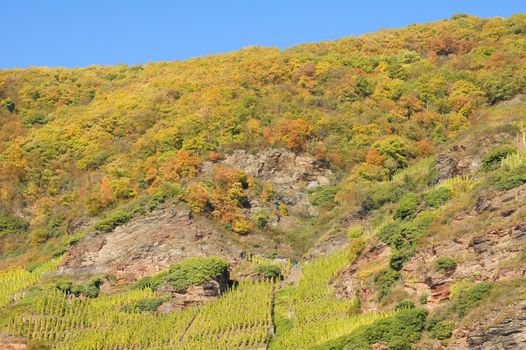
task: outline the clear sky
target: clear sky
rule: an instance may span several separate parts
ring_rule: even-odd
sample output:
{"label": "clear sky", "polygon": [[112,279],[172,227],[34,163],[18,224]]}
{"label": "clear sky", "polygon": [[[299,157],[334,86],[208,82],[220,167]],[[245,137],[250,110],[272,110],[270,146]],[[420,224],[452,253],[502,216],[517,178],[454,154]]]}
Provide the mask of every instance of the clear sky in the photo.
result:
{"label": "clear sky", "polygon": [[454,13],[467,13],[484,17],[509,16],[515,13],[526,13],[526,0],[317,0],[218,0],[212,1],[150,0],[3,0],[1,10],[0,31],[1,35],[0,68],[39,66],[60,66],[73,67],[97,64],[139,64],[155,61],[169,61],[236,50],[250,45],[273,46],[286,48],[300,43],[334,39],[373,31],[448,18]]}

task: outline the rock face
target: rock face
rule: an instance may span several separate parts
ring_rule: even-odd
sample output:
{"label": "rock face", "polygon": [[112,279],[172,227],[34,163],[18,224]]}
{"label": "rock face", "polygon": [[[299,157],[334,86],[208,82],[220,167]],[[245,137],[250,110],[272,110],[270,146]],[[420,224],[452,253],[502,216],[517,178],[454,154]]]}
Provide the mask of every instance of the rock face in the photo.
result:
{"label": "rock face", "polygon": [[146,217],[135,220],[128,224],[117,228],[112,232],[98,235],[92,234],[86,237],[69,251],[59,272],[79,274],[114,274],[118,279],[123,278],[137,279],[144,276],[154,274],[176,262],[194,256],[220,255],[226,259],[236,261],[242,254],[242,249],[233,241],[227,238],[207,222],[198,222],[192,219],[189,210],[165,208],[152,213]]}
{"label": "rock face", "polygon": [[526,301],[523,300],[518,302],[513,303],[502,309],[492,309],[470,326],[455,332],[453,337],[446,348],[449,350],[522,350],[526,349]]}
{"label": "rock face", "polygon": [[[423,291],[421,287],[419,292],[425,292],[431,296],[430,305],[435,305],[449,298],[449,286],[459,280],[469,278],[494,281],[504,279],[526,277],[526,266],[509,268],[502,264],[512,259],[522,252],[526,246],[526,223],[501,228],[478,234],[471,238],[455,240],[433,247],[422,249],[404,266],[403,271],[406,279],[414,282],[405,286],[410,292],[415,290],[413,284],[427,287]],[[422,270],[422,266],[432,266],[433,261],[440,256],[457,256],[459,252],[463,252],[463,261],[458,262],[457,268],[451,272],[432,270]]]}
{"label": "rock face", "polygon": [[469,164],[461,161],[455,157],[448,154],[443,154],[438,156],[435,165],[435,169],[438,175],[438,181],[441,182],[449,178],[465,174],[469,169]]}
{"label": "rock face", "polygon": [[468,339],[469,349],[478,350],[505,350],[526,349],[526,307],[522,309],[522,314],[515,318],[509,318],[505,319],[501,322],[486,329],[473,332],[469,334]]}
{"label": "rock face", "polygon": [[343,299],[352,299],[357,293],[360,299],[362,311],[377,311],[376,297],[376,293],[368,284],[365,275],[369,275],[373,271],[377,271],[386,266],[387,266],[391,253],[391,249],[383,243],[375,240],[372,244],[367,247],[356,261],[348,267],[339,272],[333,282],[336,296]]}
{"label": "rock face", "polygon": [[[280,198],[280,201],[288,206],[289,212],[291,215],[314,216],[317,214],[317,209],[310,204],[308,197],[307,190],[316,188],[322,186],[329,185],[333,174],[324,164],[308,154],[299,154],[283,149],[269,149],[252,154],[244,150],[236,150],[221,161],[221,164],[240,169],[249,175],[257,179],[271,183],[273,188]],[[205,162],[202,169],[204,173],[210,172],[213,166],[212,162]],[[260,204],[253,203],[254,208]]]}
{"label": "rock face", "polygon": [[218,278],[213,280],[203,282],[202,284],[188,287],[185,292],[176,292],[170,285],[166,284],[160,287],[157,292],[170,295],[171,299],[158,307],[157,311],[160,313],[169,313],[192,305],[201,304],[217,298],[227,290],[229,280],[228,275],[223,275]]}
{"label": "rock face", "polygon": [[299,155],[290,151],[279,149],[270,149],[256,154],[251,154],[243,150],[236,150],[223,161],[224,164],[239,168],[243,170],[247,173],[259,179],[272,182],[277,188],[284,189],[292,189],[301,190],[307,188],[313,188],[329,184],[332,172],[324,166],[312,156],[307,154]]}

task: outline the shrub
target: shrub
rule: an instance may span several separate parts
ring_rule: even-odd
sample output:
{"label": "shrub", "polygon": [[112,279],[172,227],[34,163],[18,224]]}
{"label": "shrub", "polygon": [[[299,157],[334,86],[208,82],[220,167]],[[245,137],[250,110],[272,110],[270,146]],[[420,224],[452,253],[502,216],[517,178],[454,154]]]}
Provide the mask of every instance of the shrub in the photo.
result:
{"label": "shrub", "polygon": [[393,162],[393,167],[389,167],[386,161],[386,167],[391,168],[392,172],[398,168],[402,168],[406,166],[410,157],[412,157],[412,153],[409,149],[409,144],[402,138],[397,136],[393,136],[377,142],[374,145],[383,157]]}
{"label": "shrub", "polygon": [[394,216],[395,219],[404,219],[412,217],[416,214],[418,206],[419,201],[419,197],[414,193],[406,193],[400,200],[398,206],[395,211]]}
{"label": "shrub", "polygon": [[420,295],[419,299],[419,303],[422,305],[424,305],[428,303],[428,298],[429,298],[428,294],[424,293],[425,294]]}
{"label": "shrub", "polygon": [[508,145],[502,145],[497,147],[488,153],[482,160],[482,169],[485,171],[489,171],[497,169],[500,165],[501,161],[511,154],[516,153],[516,148],[512,146]]}
{"label": "shrub", "polygon": [[0,100],[0,106],[2,106],[7,109],[10,113],[12,113],[14,112],[16,107],[14,102],[11,98],[7,98],[7,99]]}
{"label": "shrub", "polygon": [[378,299],[380,300],[384,298],[389,292],[394,284],[399,280],[401,276],[399,272],[391,268],[386,268],[379,273],[375,278],[375,282],[379,285],[378,290]]}
{"label": "shrub", "polygon": [[496,176],[493,181],[494,187],[499,190],[504,191],[512,189],[522,185],[522,184],[526,183],[526,165],[518,168],[501,170]]}
{"label": "shrub", "polygon": [[413,301],[409,300],[402,300],[402,301],[398,303],[395,307],[396,312],[397,311],[407,309],[411,309],[415,308],[415,305]]}
{"label": "shrub", "polygon": [[151,288],[155,290],[165,282],[169,283],[177,292],[184,292],[189,286],[201,284],[203,282],[213,280],[223,276],[228,276],[228,263],[221,259],[216,257],[193,257],[172,265],[169,269],[154,276],[148,276],[138,281],[134,284],[133,288]]}
{"label": "shrub", "polygon": [[508,155],[505,159],[502,160],[501,164],[504,169],[509,170],[513,170],[522,167],[526,166],[526,151],[522,151],[512,154]]}
{"label": "shrub", "polygon": [[324,207],[332,206],[334,203],[334,199],[339,189],[335,186],[323,186],[309,191],[309,198],[312,205]]}
{"label": "shrub", "polygon": [[258,208],[254,213],[251,218],[255,225],[258,229],[264,229],[268,224],[271,218],[269,213],[268,210],[262,208]]}
{"label": "shrub", "polygon": [[55,285],[55,288],[67,295],[73,295],[77,297],[84,296],[90,298],[97,298],[99,294],[100,288],[101,283],[102,285],[102,278],[95,278],[85,284],[74,284],[68,281],[66,282],[60,282]]}
{"label": "shrub", "polygon": [[177,291],[183,291],[190,286],[199,284],[205,281],[215,279],[223,275],[227,275],[228,271],[228,264],[222,259],[215,257],[194,257],[177,264],[172,265],[169,269],[166,279]]}
{"label": "shrub", "polygon": [[22,123],[26,126],[38,125],[42,125],[46,124],[49,120],[49,118],[47,114],[42,112],[35,112],[24,117]]}
{"label": "shrub", "polygon": [[362,236],[364,231],[362,226],[358,225],[354,225],[356,226],[351,226],[348,230],[348,235],[347,233],[349,240],[351,240],[356,239]]}
{"label": "shrub", "polygon": [[409,350],[412,348],[411,344],[419,340],[424,329],[427,316],[427,311],[423,309],[414,308],[399,311],[397,315],[384,319],[375,322],[365,330],[364,335],[369,344],[381,343],[386,344],[392,350]]}
{"label": "shrub", "polygon": [[442,270],[446,272],[451,272],[455,270],[457,266],[456,262],[451,258],[447,257],[438,257],[434,262],[435,267],[440,270]]}
{"label": "shrub", "polygon": [[0,209],[0,237],[4,235],[9,235],[13,234],[22,233],[26,231],[29,225],[21,219],[3,212]]}
{"label": "shrub", "polygon": [[433,322],[429,328],[429,332],[430,331],[433,338],[440,340],[446,340],[450,338],[452,334],[455,327],[455,325],[453,321],[447,320],[441,320],[443,321]]}
{"label": "shrub", "polygon": [[370,325],[359,328],[348,334],[321,344],[312,348],[312,350],[370,350],[372,344],[385,344],[390,350],[410,350],[413,344],[419,340],[425,327],[427,315],[427,310],[418,308],[400,310],[393,316],[376,321]]}
{"label": "shrub", "polygon": [[108,217],[99,221],[95,226],[96,230],[103,232],[110,232],[115,228],[119,226],[123,225],[130,221],[133,217],[131,213],[124,211],[119,210],[119,211],[114,212]]}
{"label": "shrub", "polygon": [[281,270],[280,267],[274,264],[261,264],[256,267],[255,271],[260,274],[261,274],[266,278],[274,280],[283,279],[283,275]]}
{"label": "shrub", "polygon": [[424,193],[423,197],[425,202],[428,207],[437,208],[443,205],[449,200],[451,196],[451,191],[447,188],[443,187],[439,187]]}
{"label": "shrub", "polygon": [[155,312],[159,306],[167,300],[167,298],[146,298],[148,299],[143,299],[138,301],[134,303],[123,307],[123,311],[132,313],[133,312],[142,312],[140,313],[149,312]]}
{"label": "shrub", "polygon": [[454,294],[452,292],[452,299],[451,310],[462,318],[466,315],[468,311],[478,304],[478,302],[488,295],[491,291],[492,285],[490,282],[479,282],[481,283],[473,284],[467,283],[460,286]]}
{"label": "shrub", "polygon": [[400,271],[402,268],[404,263],[408,261],[414,254],[414,249],[411,247],[407,247],[402,250],[398,250],[394,252],[390,260],[390,267],[396,271]]}
{"label": "shrub", "polygon": [[422,220],[405,221],[397,220],[386,224],[379,230],[378,235],[382,241],[393,248],[401,251],[405,250],[407,251],[413,249],[418,238],[424,235],[426,229],[430,224],[430,222],[421,218]]}

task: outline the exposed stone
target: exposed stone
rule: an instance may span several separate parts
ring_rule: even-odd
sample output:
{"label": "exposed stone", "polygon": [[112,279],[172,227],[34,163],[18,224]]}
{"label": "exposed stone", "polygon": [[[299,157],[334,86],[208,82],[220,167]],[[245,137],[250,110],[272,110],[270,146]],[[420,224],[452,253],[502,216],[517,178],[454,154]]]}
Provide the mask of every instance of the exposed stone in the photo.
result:
{"label": "exposed stone", "polygon": [[486,329],[473,331],[468,336],[469,348],[475,350],[512,350],[526,349],[526,307],[522,311],[522,315],[518,315],[517,318],[506,318],[499,323]]}
{"label": "exposed stone", "polygon": [[526,349],[526,301],[522,300],[500,309],[491,309],[474,323],[456,330],[455,331],[447,349],[452,350],[522,350]]}
{"label": "exposed stone", "polygon": [[481,197],[480,197],[476,200],[475,205],[475,211],[479,214],[486,211],[491,210],[493,209],[491,205],[491,201],[485,198]]}
{"label": "exposed stone", "polygon": [[197,305],[205,303],[217,298],[227,290],[228,286],[228,276],[224,275],[216,279],[204,282],[199,285],[188,287],[185,291],[179,292],[174,290],[172,286],[166,283],[158,288],[157,292],[161,294],[166,294],[170,295],[171,299],[160,305],[157,310],[160,313],[168,313],[193,305]]}
{"label": "exposed stone", "polygon": [[136,279],[156,273],[174,263],[193,256],[219,255],[233,262],[239,260],[243,249],[232,239],[226,237],[207,222],[202,222],[194,220],[187,209],[175,208],[167,208],[153,212],[145,217],[134,220],[128,224],[117,228],[113,232],[101,234],[90,234],[70,249],[59,272],[84,275],[101,274],[113,274],[119,279]]}
{"label": "exposed stone", "polygon": [[368,270],[371,266],[375,267],[378,266],[382,267],[387,265],[391,253],[391,249],[383,243],[378,241],[373,241],[373,243],[367,247],[357,260],[352,264],[338,273],[331,284],[335,287],[335,293],[338,298],[352,299],[357,293],[360,299],[362,311],[377,311],[376,296],[376,291],[372,289],[367,278],[364,281],[362,274],[362,270]]}
{"label": "exposed stone", "polygon": [[[324,163],[307,154],[299,154],[283,149],[269,149],[253,154],[243,150],[236,150],[219,163],[237,168],[260,180],[270,182],[280,201],[288,206],[290,215],[311,216],[316,216],[318,212],[317,208],[310,204],[307,191],[322,186],[330,185],[333,174]],[[204,162],[202,169],[203,173],[210,173],[213,168],[213,162]],[[276,222],[274,227],[278,229],[281,223]]]}
{"label": "exposed stone", "polygon": [[458,159],[448,154],[442,154],[438,156],[434,167],[437,172],[438,176],[438,181],[440,182],[445,180],[456,176],[461,175],[464,168],[461,168]]}

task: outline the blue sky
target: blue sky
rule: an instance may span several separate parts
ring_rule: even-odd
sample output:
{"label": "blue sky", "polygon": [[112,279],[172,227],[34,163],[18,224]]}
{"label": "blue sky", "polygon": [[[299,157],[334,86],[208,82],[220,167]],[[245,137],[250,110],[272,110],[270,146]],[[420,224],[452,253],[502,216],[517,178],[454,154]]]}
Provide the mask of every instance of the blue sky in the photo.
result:
{"label": "blue sky", "polygon": [[0,56],[0,68],[39,66],[60,66],[73,67],[97,64],[139,64],[154,61],[169,61],[231,51],[251,45],[274,46],[286,48],[300,43],[334,39],[373,31],[448,18],[454,13],[467,13],[484,17],[505,16],[526,12],[526,0],[349,0],[345,1],[323,0],[316,1],[308,0],[235,0],[198,1],[136,0],[2,0],[2,18],[0,22],[0,31],[2,35],[2,48]]}

